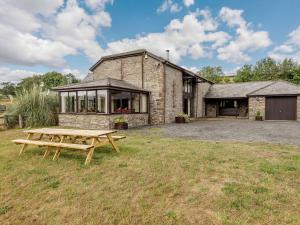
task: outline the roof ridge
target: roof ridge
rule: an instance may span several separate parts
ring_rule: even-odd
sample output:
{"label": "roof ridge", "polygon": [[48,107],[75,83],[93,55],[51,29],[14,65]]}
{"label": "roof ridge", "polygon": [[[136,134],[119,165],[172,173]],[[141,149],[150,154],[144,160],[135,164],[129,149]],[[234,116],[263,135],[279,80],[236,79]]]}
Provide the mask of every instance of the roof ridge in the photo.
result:
{"label": "roof ridge", "polygon": [[248,93],[247,96],[248,96],[258,91],[268,87],[271,86],[277,82],[275,81],[271,81],[271,83],[263,87],[259,88],[256,90]]}

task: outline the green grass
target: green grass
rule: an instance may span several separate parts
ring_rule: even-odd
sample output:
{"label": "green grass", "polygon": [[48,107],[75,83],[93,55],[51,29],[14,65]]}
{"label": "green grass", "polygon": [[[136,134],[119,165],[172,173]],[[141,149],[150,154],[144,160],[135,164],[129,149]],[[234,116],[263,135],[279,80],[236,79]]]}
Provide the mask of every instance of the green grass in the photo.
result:
{"label": "green grass", "polygon": [[300,224],[300,148],[291,146],[259,143],[209,142],[162,138],[160,129],[151,129],[143,131],[135,130],[125,132],[127,138],[118,142],[121,150],[120,154],[115,153],[109,145],[97,150],[90,166],[84,167],[84,153],[73,151],[63,151],[58,161],[54,162],[49,158],[42,160],[43,150],[31,146],[19,159],[18,154],[19,147],[12,144],[9,140],[24,136],[21,131],[13,130],[0,132],[0,224],[28,225],[37,224],[68,224],[72,225],[87,224],[155,225],[162,224],[294,224]]}

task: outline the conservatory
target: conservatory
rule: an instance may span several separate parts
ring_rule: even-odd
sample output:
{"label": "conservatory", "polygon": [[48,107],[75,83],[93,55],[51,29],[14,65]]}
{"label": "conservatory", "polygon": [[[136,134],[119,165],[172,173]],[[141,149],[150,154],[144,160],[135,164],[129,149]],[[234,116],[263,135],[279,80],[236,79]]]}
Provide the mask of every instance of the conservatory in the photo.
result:
{"label": "conservatory", "polygon": [[55,88],[53,89],[59,92],[59,104],[60,102],[59,123],[60,126],[68,126],[81,128],[104,129],[111,129],[113,126],[113,121],[118,117],[123,116],[127,123],[128,121],[129,127],[133,127],[145,125],[149,124],[149,116],[148,112],[149,108],[149,91],[142,89],[124,81],[110,78],[100,80],[68,85]]}

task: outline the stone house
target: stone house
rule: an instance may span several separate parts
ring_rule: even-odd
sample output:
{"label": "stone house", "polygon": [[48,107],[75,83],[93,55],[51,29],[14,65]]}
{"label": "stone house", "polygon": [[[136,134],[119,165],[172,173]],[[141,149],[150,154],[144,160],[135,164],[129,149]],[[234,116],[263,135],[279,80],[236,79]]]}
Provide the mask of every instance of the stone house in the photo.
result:
{"label": "stone house", "polygon": [[253,120],[259,110],[265,119],[300,119],[300,99],[296,96],[300,95],[300,87],[283,81],[273,82],[254,82],[227,84],[214,84],[208,80],[192,72],[146,50],[142,49],[134,51],[111,55],[103,57],[90,68],[91,73],[79,84],[72,84],[55,88],[53,89],[59,92],[60,105],[59,126],[69,126],[81,128],[102,129],[111,129],[115,118],[123,116],[131,127],[169,123],[174,122],[176,115],[184,113],[193,118],[225,116],[245,117]]}
{"label": "stone house", "polygon": [[205,112],[205,106],[204,97],[212,83],[206,79],[167,60],[143,49],[134,51],[106,56],[102,58],[90,68],[91,73],[80,83],[54,88],[60,95],[60,104],[59,125],[64,126],[70,126],[84,128],[95,128],[112,129],[114,119],[122,115],[131,127],[147,125],[170,123],[174,122],[176,114],[185,113],[192,117],[203,117]]}

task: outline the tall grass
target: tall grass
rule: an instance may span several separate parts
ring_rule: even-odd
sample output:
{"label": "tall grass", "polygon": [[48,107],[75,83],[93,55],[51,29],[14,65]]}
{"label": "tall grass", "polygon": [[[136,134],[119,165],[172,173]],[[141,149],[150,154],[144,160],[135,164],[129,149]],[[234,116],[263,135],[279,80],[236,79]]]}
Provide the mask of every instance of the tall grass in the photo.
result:
{"label": "tall grass", "polygon": [[34,85],[31,90],[24,89],[18,92],[15,99],[14,103],[9,107],[9,115],[16,117],[20,114],[24,120],[26,127],[33,127],[42,126],[57,125],[57,113],[59,104],[58,99],[56,94],[45,92],[40,86]]}

